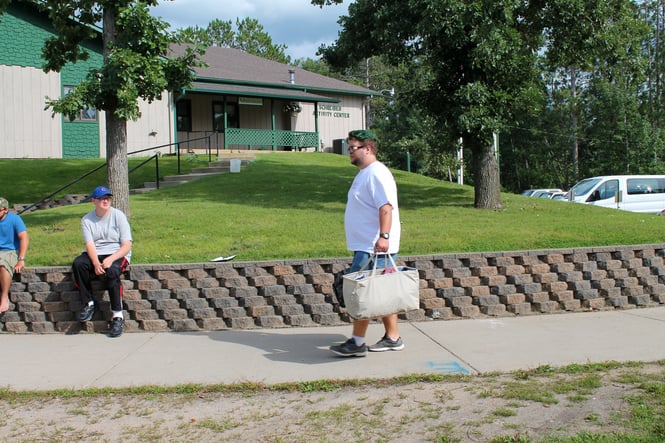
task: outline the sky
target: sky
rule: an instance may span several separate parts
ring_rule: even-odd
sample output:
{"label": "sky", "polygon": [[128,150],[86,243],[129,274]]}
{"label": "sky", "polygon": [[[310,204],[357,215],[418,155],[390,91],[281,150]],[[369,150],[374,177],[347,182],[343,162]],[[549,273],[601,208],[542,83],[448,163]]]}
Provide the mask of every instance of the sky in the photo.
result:
{"label": "sky", "polygon": [[320,7],[311,5],[310,0],[176,0],[170,1],[162,0],[157,7],[152,8],[153,15],[160,17],[171,25],[171,30],[197,25],[204,28],[214,19],[226,21],[231,20],[235,32],[236,17],[242,20],[247,17],[257,20],[276,45],[281,44],[288,46],[285,52],[294,61],[299,58],[307,58],[318,59],[316,52],[320,44],[332,44],[337,38],[340,27],[337,23],[340,15],[347,15],[349,0],[345,0],[342,5]]}

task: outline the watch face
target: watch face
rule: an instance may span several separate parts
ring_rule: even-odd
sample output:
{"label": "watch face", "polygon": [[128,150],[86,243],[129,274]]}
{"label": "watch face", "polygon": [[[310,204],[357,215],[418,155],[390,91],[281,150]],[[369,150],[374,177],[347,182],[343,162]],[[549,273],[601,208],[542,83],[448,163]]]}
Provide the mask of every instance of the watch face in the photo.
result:
{"label": "watch face", "polygon": [[385,239],[389,239],[389,234],[387,233],[381,233],[380,236]]}

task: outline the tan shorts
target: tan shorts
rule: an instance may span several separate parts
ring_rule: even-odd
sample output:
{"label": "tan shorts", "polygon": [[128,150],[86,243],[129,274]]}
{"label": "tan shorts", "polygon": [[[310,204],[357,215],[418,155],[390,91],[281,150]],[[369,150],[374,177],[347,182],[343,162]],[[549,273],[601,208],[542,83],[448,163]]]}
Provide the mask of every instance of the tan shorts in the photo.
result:
{"label": "tan shorts", "polygon": [[14,274],[14,269],[18,261],[18,257],[15,250],[2,250],[0,253],[0,266],[4,267],[9,273],[12,278]]}

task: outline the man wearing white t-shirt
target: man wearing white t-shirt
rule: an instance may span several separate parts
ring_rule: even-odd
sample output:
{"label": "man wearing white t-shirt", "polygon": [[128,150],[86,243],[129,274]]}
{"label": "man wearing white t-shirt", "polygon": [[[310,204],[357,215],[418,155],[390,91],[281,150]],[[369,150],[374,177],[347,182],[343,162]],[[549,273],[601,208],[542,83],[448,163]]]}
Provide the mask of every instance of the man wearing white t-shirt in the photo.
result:
{"label": "man wearing white t-shirt", "polygon": [[[358,272],[374,252],[391,254],[394,259],[399,249],[401,228],[400,223],[396,183],[389,169],[376,158],[378,142],[373,132],[366,130],[357,130],[349,132],[348,141],[348,150],[351,163],[360,168],[348,193],[345,215],[345,229],[347,248],[353,252],[353,260],[349,272]],[[397,313],[382,318],[385,334],[377,343],[368,347],[364,341],[370,320],[354,320],[352,337],[342,344],[331,346],[330,350],[337,355],[345,357],[358,356],[366,356],[368,350],[374,352],[403,350],[404,344],[399,334]],[[377,258],[377,268],[385,268],[387,257],[383,256]]]}
{"label": "man wearing white t-shirt", "polygon": [[127,269],[131,255],[132,237],[129,223],[124,213],[118,209],[111,206],[112,194],[108,188],[103,186],[97,186],[90,195],[91,201],[96,208],[84,216],[81,221],[82,233],[85,246],[85,251],[74,260],[72,267],[75,285],[79,290],[83,306],[79,314],[79,321],[83,322],[90,321],[94,316],[96,309],[92,293],[91,280],[96,277],[104,279],[108,290],[112,313],[110,337],[118,337],[123,333],[124,319],[122,303],[122,296],[123,288],[120,279],[121,274]]}

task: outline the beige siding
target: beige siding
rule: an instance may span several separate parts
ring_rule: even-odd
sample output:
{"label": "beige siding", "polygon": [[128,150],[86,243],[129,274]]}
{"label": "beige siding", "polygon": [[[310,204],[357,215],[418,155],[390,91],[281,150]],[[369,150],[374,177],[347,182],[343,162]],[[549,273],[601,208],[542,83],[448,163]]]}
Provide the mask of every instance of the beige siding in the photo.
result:
{"label": "beige siding", "polygon": [[44,110],[46,96],[55,98],[60,96],[60,76],[56,73],[45,74],[42,70],[36,68],[12,66],[0,66],[0,103],[10,103],[11,107],[6,107],[0,118],[0,158],[62,158],[62,148],[61,116],[57,115],[52,119],[50,110]]}
{"label": "beige siding", "polygon": [[[319,138],[324,150],[331,150],[335,139],[345,139],[349,131],[357,129],[364,129],[364,97],[352,96],[330,96],[341,99],[339,103],[319,103],[318,108],[318,118]],[[295,125],[293,129],[298,131],[315,132],[314,109],[314,104],[310,103],[301,103],[302,111],[295,119]]]}
{"label": "beige siding", "polygon": [[[164,93],[161,100],[157,100],[150,103],[143,100],[139,100],[139,108],[142,116],[136,121],[128,121],[127,128],[128,152],[132,152],[169,144],[173,142],[174,138],[171,94]],[[176,152],[174,146],[167,146],[137,154],[141,156],[149,156],[159,151],[164,154]]]}

